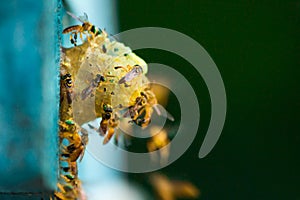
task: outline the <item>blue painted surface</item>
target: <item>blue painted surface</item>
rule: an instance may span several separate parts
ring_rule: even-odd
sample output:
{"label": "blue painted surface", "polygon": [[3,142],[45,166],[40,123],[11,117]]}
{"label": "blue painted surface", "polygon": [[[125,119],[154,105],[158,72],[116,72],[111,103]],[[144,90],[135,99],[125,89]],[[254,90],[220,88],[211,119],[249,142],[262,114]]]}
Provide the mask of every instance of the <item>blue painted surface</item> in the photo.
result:
{"label": "blue painted surface", "polygon": [[3,193],[10,192],[42,192],[54,190],[57,177],[57,170],[58,164],[57,154],[58,150],[57,137],[58,103],[59,88],[58,83],[59,55],[59,51],[61,27],[60,21],[61,15],[61,4],[60,0],[53,1],[17,0],[11,0],[0,5],[0,32],[1,36],[0,57],[0,175],[0,199],[5,197]]}

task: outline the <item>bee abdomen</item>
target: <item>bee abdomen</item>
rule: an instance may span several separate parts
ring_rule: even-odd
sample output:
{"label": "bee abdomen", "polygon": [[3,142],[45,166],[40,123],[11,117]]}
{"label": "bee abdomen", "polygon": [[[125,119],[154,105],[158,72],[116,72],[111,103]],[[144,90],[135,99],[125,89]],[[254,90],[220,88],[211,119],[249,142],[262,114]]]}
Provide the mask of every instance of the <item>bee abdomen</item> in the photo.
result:
{"label": "bee abdomen", "polygon": [[69,27],[68,27],[63,30],[63,34],[68,33],[74,30],[78,30],[80,26],[78,25],[74,25]]}

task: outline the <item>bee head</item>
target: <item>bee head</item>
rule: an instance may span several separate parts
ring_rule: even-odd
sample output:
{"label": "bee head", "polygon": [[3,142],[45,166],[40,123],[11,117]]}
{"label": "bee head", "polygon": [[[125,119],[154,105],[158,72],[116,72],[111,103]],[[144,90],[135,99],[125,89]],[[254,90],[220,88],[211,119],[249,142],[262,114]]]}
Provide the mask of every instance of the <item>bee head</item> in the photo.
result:
{"label": "bee head", "polygon": [[136,64],[137,65],[134,65],[135,72],[138,74],[142,74],[143,72],[143,70],[141,66]]}
{"label": "bee head", "polygon": [[104,104],[103,107],[104,112],[109,113],[113,112],[112,111],[112,107],[110,105],[106,104]]}
{"label": "bee head", "polygon": [[97,74],[97,79],[103,82],[106,80],[105,77],[99,74]]}

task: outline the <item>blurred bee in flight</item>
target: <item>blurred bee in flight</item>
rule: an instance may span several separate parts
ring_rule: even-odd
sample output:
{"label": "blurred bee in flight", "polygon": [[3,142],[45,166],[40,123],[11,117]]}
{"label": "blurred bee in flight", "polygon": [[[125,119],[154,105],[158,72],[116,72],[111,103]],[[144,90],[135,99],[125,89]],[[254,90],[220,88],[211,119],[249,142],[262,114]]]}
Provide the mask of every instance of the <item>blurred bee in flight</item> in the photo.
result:
{"label": "blurred bee in flight", "polygon": [[71,16],[73,18],[81,22],[83,24],[81,25],[75,25],[68,27],[63,30],[63,34],[70,33],[70,42],[75,46],[77,46],[77,38],[78,32],[81,39],[82,41],[83,39],[82,33],[83,35],[84,33],[87,37],[88,42],[90,40],[89,35],[94,39],[95,36],[102,34],[107,35],[107,34],[105,31],[98,28],[94,25],[92,24],[88,21],[88,17],[86,13],[85,12],[83,16],[78,17],[71,13],[67,11],[67,14]]}

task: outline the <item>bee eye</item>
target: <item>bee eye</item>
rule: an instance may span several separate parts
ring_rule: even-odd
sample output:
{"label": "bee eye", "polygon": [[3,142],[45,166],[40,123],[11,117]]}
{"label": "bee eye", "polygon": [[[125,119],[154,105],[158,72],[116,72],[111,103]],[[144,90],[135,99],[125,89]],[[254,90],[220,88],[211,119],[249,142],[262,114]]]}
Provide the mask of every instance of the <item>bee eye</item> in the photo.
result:
{"label": "bee eye", "polygon": [[107,109],[107,105],[105,103],[103,106],[103,110],[106,111]]}

